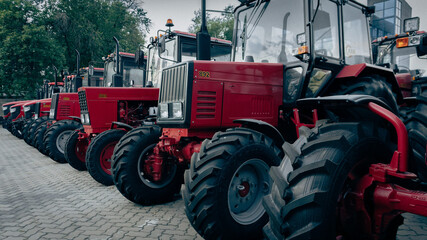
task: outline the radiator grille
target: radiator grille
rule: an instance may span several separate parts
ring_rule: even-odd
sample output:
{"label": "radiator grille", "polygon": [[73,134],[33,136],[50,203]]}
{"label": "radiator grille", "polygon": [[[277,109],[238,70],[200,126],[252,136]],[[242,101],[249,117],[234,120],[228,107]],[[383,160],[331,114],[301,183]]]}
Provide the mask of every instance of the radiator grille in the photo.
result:
{"label": "radiator grille", "polygon": [[15,112],[14,111],[11,115],[12,118],[10,119],[15,119],[20,113],[21,107],[19,106],[17,107],[13,107],[16,109]]}
{"label": "radiator grille", "polygon": [[59,107],[58,112],[59,116],[64,117],[70,116],[71,114],[71,106],[69,105],[63,105],[63,104]]}
{"label": "radiator grille", "polygon": [[173,102],[184,102],[186,93],[187,86],[188,72],[188,64],[182,64],[171,68],[164,69],[162,73],[161,88],[160,96],[159,101],[160,103]]}
{"label": "radiator grille", "polygon": [[84,91],[79,91],[78,93],[80,109],[81,112],[88,112],[87,102],[86,97],[86,92]]}

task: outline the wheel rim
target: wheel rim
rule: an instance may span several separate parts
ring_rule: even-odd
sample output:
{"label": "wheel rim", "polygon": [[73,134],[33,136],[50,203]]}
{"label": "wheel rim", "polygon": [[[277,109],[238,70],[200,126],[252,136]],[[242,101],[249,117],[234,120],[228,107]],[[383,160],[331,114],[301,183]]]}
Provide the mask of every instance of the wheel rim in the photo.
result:
{"label": "wheel rim", "polygon": [[85,158],[87,147],[87,143],[88,142],[84,141],[77,140],[76,146],[75,149],[75,153],[77,157],[81,162],[85,162]]}
{"label": "wheel rim", "polygon": [[111,158],[113,154],[114,148],[118,141],[117,141],[107,144],[102,150],[100,156],[100,165],[103,171],[109,175],[113,175],[111,173]]}
{"label": "wheel rim", "polygon": [[262,205],[262,198],[270,192],[271,180],[268,173],[270,168],[262,159],[250,159],[240,166],[234,173],[228,189],[228,207],[231,215],[235,221],[243,225],[248,225],[253,223],[260,219],[265,212],[264,208]]}
{"label": "wheel rim", "polygon": [[171,182],[172,182],[174,178],[177,171],[177,165],[172,163],[171,165],[169,159],[164,159],[164,164],[167,164],[166,171],[163,172],[162,175],[167,177],[163,177],[162,180],[158,181],[154,181],[150,180],[150,177],[144,172],[144,168],[145,162],[152,153],[153,155],[153,151],[154,147],[158,144],[154,143],[146,148],[140,155],[138,161],[138,174],[142,182],[147,186],[154,189],[158,189],[162,188],[166,186]]}
{"label": "wheel rim", "polygon": [[58,136],[56,140],[56,146],[59,152],[63,154],[64,154],[65,146],[67,140],[70,135],[72,134],[73,130],[67,130],[62,132],[61,132]]}

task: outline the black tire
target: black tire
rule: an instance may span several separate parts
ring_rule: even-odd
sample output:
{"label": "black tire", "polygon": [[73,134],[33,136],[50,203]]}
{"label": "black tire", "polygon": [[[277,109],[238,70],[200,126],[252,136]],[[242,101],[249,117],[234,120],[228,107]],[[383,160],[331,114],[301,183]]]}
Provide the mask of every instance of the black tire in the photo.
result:
{"label": "black tire", "polygon": [[168,175],[167,181],[160,184],[160,188],[156,182],[150,183],[141,175],[139,163],[139,159],[150,153],[150,152],[159,141],[161,134],[161,128],[157,126],[144,126],[132,130],[122,137],[114,150],[112,162],[112,171],[114,183],[118,190],[129,200],[136,203],[146,205],[171,201],[174,195],[179,192],[181,187],[183,170],[179,165],[174,164],[175,169],[174,173]]}
{"label": "black tire", "polygon": [[80,128],[80,129],[73,132],[68,139],[66,143],[64,155],[66,160],[71,166],[77,170],[82,171],[86,170],[85,155],[86,157],[86,150],[89,143],[88,144],[87,138],[83,141],[78,140],[79,132],[83,131],[83,128]]}
{"label": "black tire", "polygon": [[43,116],[43,117],[37,119],[32,122],[28,130],[28,132],[26,138],[28,142],[27,143],[32,146],[34,146],[35,138],[34,136],[35,132],[39,125],[48,120],[48,118],[47,116]]}
{"label": "black tire", "polygon": [[30,119],[26,120],[26,121],[23,128],[23,137],[24,141],[28,144],[28,142],[29,142],[27,137],[29,129],[34,120],[35,119]]}
{"label": "black tire", "polygon": [[12,129],[11,131],[12,135],[13,135],[19,139],[23,139],[22,131],[23,125],[23,120],[21,119],[18,120],[12,123]]}
{"label": "black tire", "polygon": [[344,80],[344,81],[338,84],[332,86],[328,91],[327,95],[333,96],[336,95],[344,95],[349,94],[353,95],[357,94],[368,95],[376,97],[380,99],[390,107],[395,114],[399,114],[398,107],[395,96],[392,91],[390,85],[386,81],[384,77],[377,75],[372,75],[348,80]]}
{"label": "black tire", "polygon": [[[338,239],[337,234],[343,236],[344,239],[371,239],[369,235],[363,233],[363,226],[374,226],[358,210],[355,206],[350,204],[341,206],[347,206],[350,214],[338,216],[335,214],[343,212],[337,208],[342,196],[348,196],[344,190],[349,190],[353,184],[363,176],[367,176],[369,172],[369,167],[372,163],[381,162],[390,162],[394,149],[394,144],[389,142],[390,136],[387,131],[369,122],[361,123],[332,123],[317,127],[312,130],[307,129],[293,145],[285,143],[282,147],[285,151],[285,156],[279,167],[273,167],[270,171],[270,175],[274,181],[271,193],[264,198],[264,205],[270,217],[270,221],[264,228],[264,234],[269,239]],[[396,215],[394,220],[382,234],[379,239],[391,239],[395,238],[398,226],[403,223],[401,215]],[[365,203],[364,207],[373,206],[371,195],[372,188],[368,187],[363,192]],[[336,220],[344,216],[349,216],[348,221],[342,222]],[[350,173],[355,180],[350,181],[348,177]]]}
{"label": "black tire", "polygon": [[418,104],[413,112],[411,112],[405,120],[405,125],[407,129],[408,133],[409,143],[412,151],[410,161],[410,167],[412,172],[416,173],[420,180],[427,183],[427,166],[425,161],[427,142],[427,98],[423,98],[418,95]]}
{"label": "black tire", "polygon": [[82,125],[76,121],[70,120],[62,120],[58,121],[51,126],[49,128],[46,132],[43,139],[43,143],[49,156],[55,161],[59,163],[67,163],[64,155],[65,145],[66,141],[73,131],[82,127]]}
{"label": "black tire", "polygon": [[126,133],[126,131],[119,129],[112,129],[103,132],[94,137],[90,143],[86,155],[86,167],[89,173],[95,180],[104,185],[109,186],[114,184],[113,179],[111,172],[111,161],[114,148],[120,140]]}
{"label": "black tire", "polygon": [[34,134],[34,147],[38,149],[40,153],[44,154],[44,155],[48,156],[46,149],[43,142],[44,135],[47,130],[49,121],[45,121],[38,126]]}
{"label": "black tire", "polygon": [[12,120],[10,116],[6,121],[6,128],[11,134],[12,132],[11,133],[12,130],[12,123],[13,125]]}
{"label": "black tire", "polygon": [[271,185],[271,180],[268,174],[270,166],[276,166],[280,163],[283,153],[275,144],[273,140],[263,134],[256,131],[244,128],[236,128],[216,133],[211,140],[205,140],[202,144],[200,153],[194,153],[191,160],[190,169],[185,171],[183,195],[186,214],[191,224],[202,237],[208,239],[259,239],[262,235],[262,227],[268,222],[268,217],[262,205],[262,197],[269,193]]}

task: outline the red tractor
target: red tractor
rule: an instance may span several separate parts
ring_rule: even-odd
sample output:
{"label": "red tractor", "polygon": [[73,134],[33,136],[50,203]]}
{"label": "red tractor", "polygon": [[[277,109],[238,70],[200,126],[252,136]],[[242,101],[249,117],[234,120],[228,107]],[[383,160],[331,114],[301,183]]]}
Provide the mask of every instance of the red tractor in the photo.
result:
{"label": "red tractor", "polygon": [[[376,64],[391,68],[396,73],[396,77],[402,90],[404,97],[416,96],[421,94],[423,92],[427,91],[427,57],[417,55],[417,49],[421,45],[421,41],[427,34],[423,31],[412,31],[392,36],[381,37],[373,41],[373,51]],[[405,22],[414,21],[419,21],[419,18],[406,19]]]}
{"label": "red tractor", "polygon": [[135,57],[135,54],[120,52],[119,42],[116,38],[116,52],[108,56],[105,60],[104,69],[104,79],[106,83],[104,87],[81,87],[78,92],[81,112],[80,110],[83,127],[72,133],[65,145],[65,157],[68,163],[77,170],[84,170],[88,169],[90,174],[99,182],[109,186],[112,181],[109,172],[109,160],[116,142],[125,134],[125,132],[142,123],[139,119],[146,119],[153,108],[157,105],[158,93],[158,88],[141,88],[145,83],[145,60],[143,54]]}
{"label": "red tractor", "polygon": [[185,184],[183,195],[188,220],[200,235],[208,239],[225,238],[257,238],[261,236],[263,227],[269,219],[262,205],[262,198],[270,192],[271,180],[268,174],[270,167],[279,165],[284,154],[281,146],[286,141],[294,142],[298,136],[297,130],[302,126],[314,127],[318,119],[328,116],[328,112],[314,109],[297,109],[296,99],[345,94],[366,94],[379,97],[389,104],[395,113],[398,109],[393,93],[397,94],[399,103],[404,102],[392,70],[372,65],[368,18],[374,10],[353,1],[306,0],[302,1],[288,0],[253,1],[241,0],[241,4],[235,11],[235,20],[232,62],[188,61],[163,70],[159,101],[157,126],[146,126],[125,135],[116,147],[113,156],[113,172],[115,184],[123,195],[135,202],[146,204],[166,201],[179,192],[184,174]]}
{"label": "red tractor", "polygon": [[[14,105],[10,107],[11,113],[10,118],[8,118],[8,125],[9,123],[11,133],[15,136],[21,139],[24,138],[24,131],[25,127],[27,127],[29,122],[31,121],[34,114],[34,108],[36,104],[40,101],[44,103],[51,100],[49,99],[44,99],[42,100],[33,100],[23,101],[19,103]],[[46,93],[49,89],[52,92],[49,94],[60,91],[63,83],[59,82],[59,83],[55,81],[54,83],[44,84],[47,86],[52,86],[46,88]]]}
{"label": "red tractor", "polygon": [[[389,105],[380,99],[367,96],[339,96],[300,100],[297,105],[301,108],[312,108],[323,109],[338,118],[319,121],[314,129],[301,128],[299,139],[292,144],[284,143],[283,148],[285,155],[279,167],[272,167],[270,174],[273,181],[271,194],[264,198],[264,205],[270,218],[269,222],[264,228],[264,234],[269,239],[395,239],[398,228],[403,222],[401,214],[407,212],[427,217],[427,92],[417,92],[417,97],[408,100],[412,102],[402,121]],[[418,75],[417,69],[423,66],[405,68],[401,66],[414,66],[418,59],[413,60],[413,53],[421,59],[427,56],[427,35],[416,33],[410,33],[402,38],[398,36],[392,39],[384,50],[380,51],[387,63],[396,64],[400,74],[408,73]],[[400,48],[408,42],[417,46],[410,49],[393,49],[394,42]],[[413,32],[408,27],[418,26],[410,19],[405,21],[405,32]],[[410,86],[401,86],[403,92],[408,91]],[[406,51],[407,55],[400,55],[400,51]]]}
{"label": "red tractor", "polygon": [[[69,92],[60,93],[52,95],[52,101],[49,116],[49,121],[46,121],[39,125],[35,132],[35,145],[42,153],[47,155],[57,162],[62,163],[66,163],[64,154],[65,144],[69,136],[77,129],[81,127],[79,99],[78,98],[77,90],[82,86],[83,80],[82,76],[80,74],[80,54],[76,49],[77,55],[77,75],[71,80]],[[98,71],[102,72],[103,68]]]}
{"label": "red tractor", "polygon": [[[143,125],[152,125],[155,119],[159,89],[157,88],[160,81],[162,69],[176,62],[195,58],[196,47],[195,40],[195,35],[183,32],[170,30],[165,32],[164,42],[160,43],[152,39],[148,49],[148,60],[146,65],[147,75],[147,80],[145,84],[141,81],[135,84],[148,86],[143,88],[81,88],[79,92],[81,108],[84,130],[70,136],[67,144],[66,157],[71,166],[79,170],[87,169],[93,178],[104,185],[113,185],[111,174],[111,156],[115,146],[122,136],[135,127]],[[229,58],[231,47],[230,42],[212,38],[212,48],[214,58]],[[136,72],[133,64],[124,64],[121,68],[117,67],[124,75],[125,82],[136,78],[132,77],[132,71]],[[112,76],[114,65],[112,61],[106,61],[106,75]],[[169,19],[167,26],[174,26]]]}

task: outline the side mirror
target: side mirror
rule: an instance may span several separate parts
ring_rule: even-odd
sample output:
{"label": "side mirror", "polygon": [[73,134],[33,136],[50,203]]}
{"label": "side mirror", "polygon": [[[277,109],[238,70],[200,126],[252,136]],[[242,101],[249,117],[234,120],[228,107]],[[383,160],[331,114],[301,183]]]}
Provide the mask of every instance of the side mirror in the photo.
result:
{"label": "side mirror", "polygon": [[133,86],[135,85],[135,81],[134,80],[130,80],[130,86],[134,87]]}
{"label": "side mirror", "polygon": [[144,53],[139,47],[135,54],[135,62],[136,62],[138,66],[143,66],[144,64]]}
{"label": "side mirror", "polygon": [[166,48],[165,47],[165,36],[161,36],[159,39],[158,46],[159,55],[161,55],[161,53],[165,52]]}

